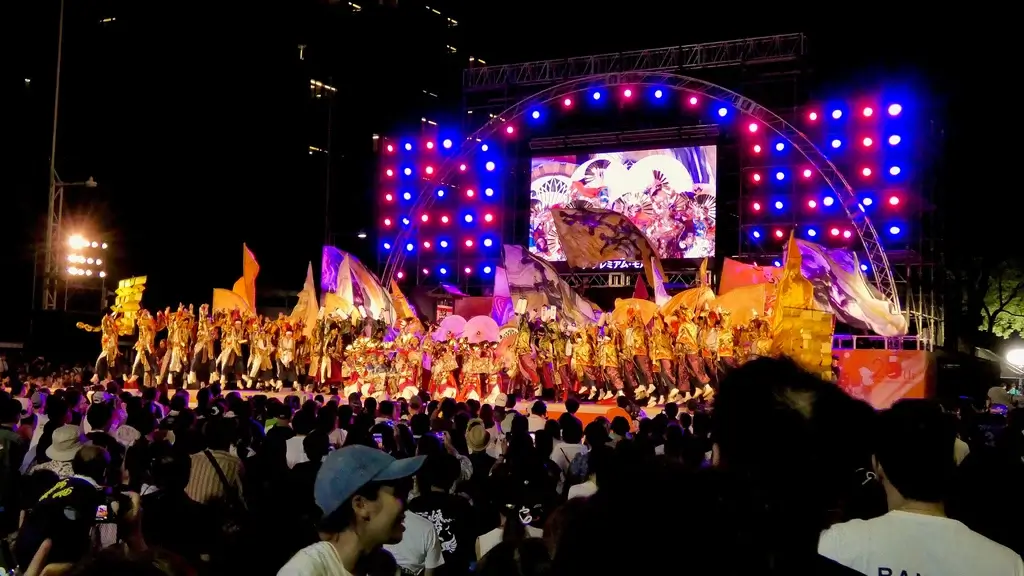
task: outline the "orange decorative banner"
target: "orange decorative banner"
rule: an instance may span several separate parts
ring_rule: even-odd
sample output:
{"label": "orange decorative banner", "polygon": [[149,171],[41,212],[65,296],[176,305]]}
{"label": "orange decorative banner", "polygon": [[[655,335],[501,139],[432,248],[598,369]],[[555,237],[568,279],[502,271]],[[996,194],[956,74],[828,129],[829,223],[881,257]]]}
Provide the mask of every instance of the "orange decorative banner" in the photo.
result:
{"label": "orange decorative banner", "polygon": [[925,398],[929,393],[931,376],[930,371],[931,358],[928,352],[916,350],[835,350],[834,355],[838,357],[839,371],[838,385],[852,396],[866,401],[877,409],[884,409],[903,398]]}

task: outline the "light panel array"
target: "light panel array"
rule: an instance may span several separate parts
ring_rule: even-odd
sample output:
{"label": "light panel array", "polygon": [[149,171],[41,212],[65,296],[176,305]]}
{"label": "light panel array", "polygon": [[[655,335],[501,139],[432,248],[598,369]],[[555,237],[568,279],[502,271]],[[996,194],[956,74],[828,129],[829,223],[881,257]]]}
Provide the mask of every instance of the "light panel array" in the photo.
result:
{"label": "light panel array", "polygon": [[[804,108],[790,121],[827,156],[856,192],[856,203],[851,209],[867,213],[885,247],[897,247],[908,243],[911,224],[908,220],[907,205],[912,198],[908,194],[913,173],[910,127],[903,104],[892,98],[877,96],[848,102],[815,105]],[[784,139],[756,121],[747,121],[742,131],[741,170],[741,252],[780,252],[790,233],[828,246],[857,248],[857,234],[840,202],[823,177]]]}
{"label": "light panel array", "polygon": [[[452,173],[447,175],[438,173],[445,162],[455,155],[462,142],[453,135],[435,135],[387,139],[382,149],[380,188],[378,196],[378,220],[379,256],[382,264],[394,250],[404,252],[404,264],[394,274],[400,281],[451,282],[469,285],[490,285],[500,256],[501,241],[501,200],[502,174],[499,168],[501,156],[486,143],[476,143],[477,152],[453,167]],[[419,197],[428,185],[432,191],[429,204],[425,208]]]}
{"label": "light panel array", "polygon": [[68,252],[66,258],[67,265],[66,270],[68,276],[92,278],[106,278],[105,257],[108,247],[108,243],[88,239],[81,235],[75,234],[68,239]]}

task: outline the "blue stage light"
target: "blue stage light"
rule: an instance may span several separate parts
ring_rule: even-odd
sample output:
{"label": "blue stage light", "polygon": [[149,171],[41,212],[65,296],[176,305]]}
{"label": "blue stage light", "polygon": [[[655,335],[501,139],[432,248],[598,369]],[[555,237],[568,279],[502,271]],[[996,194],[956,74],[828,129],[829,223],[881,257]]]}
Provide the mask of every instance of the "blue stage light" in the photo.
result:
{"label": "blue stage light", "polygon": [[490,266],[486,266],[482,269],[485,274],[489,274],[492,272],[492,268]]}
{"label": "blue stage light", "polygon": [[873,199],[870,197],[864,197],[861,202],[864,206],[871,206],[873,203]]}
{"label": "blue stage light", "polygon": [[896,166],[892,166],[889,170],[890,175],[894,176],[899,175],[901,171],[900,167]]}
{"label": "blue stage light", "polygon": [[442,189],[438,189],[436,192],[436,194],[439,198],[443,198],[445,195],[445,191]]}
{"label": "blue stage light", "polygon": [[898,145],[901,141],[901,137],[898,135],[893,134],[895,135],[891,135],[888,139],[888,143],[891,145]]}
{"label": "blue stage light", "polygon": [[834,110],[833,110],[831,115],[833,119],[840,119],[842,116],[842,111],[838,109]]}
{"label": "blue stage light", "polygon": [[450,149],[452,146],[452,142],[450,139],[447,139],[443,140],[442,145],[445,149]]}
{"label": "blue stage light", "polygon": [[404,193],[403,194],[403,199],[407,201],[411,200],[412,196],[410,192],[406,192]]}
{"label": "blue stage light", "polygon": [[402,221],[403,225],[409,226],[410,222],[409,218],[403,218]]}
{"label": "blue stage light", "polygon": [[484,246],[487,247],[491,247],[493,244],[493,240],[489,238],[485,238],[483,241]]}
{"label": "blue stage light", "polygon": [[664,94],[662,90],[658,89],[654,91],[654,96],[657,100],[658,99],[662,98]]}
{"label": "blue stage light", "polygon": [[784,203],[781,201],[777,201],[774,203],[774,207],[778,210],[780,210],[784,208]]}
{"label": "blue stage light", "polygon": [[540,112],[536,110],[534,110],[531,114],[532,118],[535,119],[539,119],[540,117]]}
{"label": "blue stage light", "polygon": [[382,244],[384,245],[383,246],[384,250],[390,250],[391,248],[391,244],[386,242]]}
{"label": "blue stage light", "polygon": [[464,217],[464,221],[467,223],[472,223],[473,221],[473,216],[470,214],[466,214]]}
{"label": "blue stage light", "polygon": [[783,151],[785,148],[785,144],[782,142],[778,142],[775,146],[776,151]]}
{"label": "blue stage light", "polygon": [[440,269],[439,267],[439,273],[442,275],[446,275],[448,272],[446,268],[445,267],[441,267]]}
{"label": "blue stage light", "polygon": [[481,151],[486,152],[488,151],[489,147],[486,143],[485,143],[481,145]]}
{"label": "blue stage light", "polygon": [[752,233],[753,238],[758,239],[761,237],[761,234],[759,230],[754,230]]}
{"label": "blue stage light", "polygon": [[403,171],[404,175],[409,176],[412,174],[412,169],[408,167],[405,167]]}
{"label": "blue stage light", "polygon": [[901,231],[901,230],[898,226],[892,225],[889,229],[890,234],[894,235],[898,235]]}
{"label": "blue stage light", "polygon": [[484,190],[485,196],[490,197],[494,196],[494,191],[493,189],[488,187]]}
{"label": "blue stage light", "polygon": [[600,91],[595,91],[592,96],[595,101],[600,100],[602,96]]}
{"label": "blue stage light", "polygon": [[414,246],[412,243],[408,243],[406,246],[406,250],[410,252],[414,250]]}
{"label": "blue stage light", "polygon": [[412,150],[412,144],[410,143],[405,143],[404,146],[405,150],[410,151]]}
{"label": "blue stage light", "polygon": [[895,103],[888,106],[888,112],[890,116],[895,116],[899,115],[902,111],[902,105]]}
{"label": "blue stage light", "polygon": [[816,237],[817,233],[817,231],[813,228],[811,228],[807,230],[807,235],[810,237]]}
{"label": "blue stage light", "polygon": [[834,198],[830,196],[826,196],[823,200],[823,205],[826,207],[831,207],[834,203]]}
{"label": "blue stage light", "polygon": [[495,168],[495,163],[492,161],[487,161],[485,165],[485,169],[488,171],[493,171]]}
{"label": "blue stage light", "polygon": [[860,264],[860,270],[865,272],[868,270],[868,266],[865,264]]}
{"label": "blue stage light", "polygon": [[781,267],[782,263],[778,260],[776,260],[773,262],[773,266],[777,267]]}
{"label": "blue stage light", "polygon": [[778,171],[775,176],[777,180],[781,181],[784,180],[785,176],[785,175],[782,171]]}
{"label": "blue stage light", "polygon": [[721,117],[725,117],[728,113],[728,109],[723,107],[719,108],[717,114]]}
{"label": "blue stage light", "polygon": [[839,139],[832,139],[831,144],[832,148],[836,149],[840,147],[842,143]]}

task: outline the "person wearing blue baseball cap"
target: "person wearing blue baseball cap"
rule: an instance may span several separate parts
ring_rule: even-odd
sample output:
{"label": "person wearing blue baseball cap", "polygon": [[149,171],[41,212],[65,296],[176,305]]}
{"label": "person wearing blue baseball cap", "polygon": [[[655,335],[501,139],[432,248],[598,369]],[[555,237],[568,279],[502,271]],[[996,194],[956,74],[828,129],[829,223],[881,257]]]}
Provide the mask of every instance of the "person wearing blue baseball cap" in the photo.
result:
{"label": "person wearing blue baseball cap", "polygon": [[359,445],[351,445],[330,453],[322,464],[314,483],[314,499],[323,514],[318,528],[322,541],[304,548],[295,554],[279,572],[277,576],[350,576],[360,573],[360,564],[386,544],[396,544],[401,541],[404,530],[404,501],[411,484],[410,479],[423,465],[425,455],[398,460],[379,450]]}

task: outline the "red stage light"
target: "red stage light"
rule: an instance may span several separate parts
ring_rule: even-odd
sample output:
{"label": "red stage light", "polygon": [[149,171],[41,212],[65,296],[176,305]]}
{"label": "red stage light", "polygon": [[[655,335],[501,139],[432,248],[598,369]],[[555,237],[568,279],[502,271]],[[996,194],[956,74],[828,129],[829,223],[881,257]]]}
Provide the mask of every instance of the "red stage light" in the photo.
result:
{"label": "red stage light", "polygon": [[422,214],[421,217],[421,221],[423,222],[427,222],[428,220],[429,219],[427,214]]}
{"label": "red stage light", "polygon": [[426,144],[426,148],[428,149],[432,149],[434,148],[434,144],[432,141],[428,141]]}
{"label": "red stage light", "polygon": [[782,230],[778,229],[777,228],[774,232],[774,234],[777,238],[781,238],[784,236],[784,232]]}
{"label": "red stage light", "polygon": [[423,247],[427,249],[431,248],[431,243],[428,241],[424,241],[423,243]]}
{"label": "red stage light", "polygon": [[755,123],[750,123],[748,127],[748,130],[752,133],[756,133],[758,129],[758,125]]}
{"label": "red stage light", "polygon": [[805,178],[810,178],[812,175],[812,171],[809,169],[804,169],[802,173]]}
{"label": "red stage light", "polygon": [[899,205],[900,201],[899,197],[895,196],[891,196],[889,199],[889,204],[893,206],[895,206]]}
{"label": "red stage light", "polygon": [[514,129],[513,126],[508,126],[506,129],[506,133],[508,134],[512,134],[514,133]]}
{"label": "red stage light", "polygon": [[628,88],[624,90],[623,95],[626,98],[631,98],[632,94],[632,91]]}
{"label": "red stage light", "polygon": [[869,117],[873,115],[873,109],[870,107],[865,107],[862,112],[864,117]]}
{"label": "red stage light", "polygon": [[753,181],[755,182],[759,182],[761,179],[761,177],[759,173],[754,173],[752,177]]}
{"label": "red stage light", "polygon": [[572,99],[570,98],[565,98],[563,101],[563,105],[566,107],[570,107],[572,104]]}
{"label": "red stage light", "polygon": [[469,239],[468,238],[465,242],[465,246],[468,247],[472,247],[474,244],[473,240]]}
{"label": "red stage light", "polygon": [[691,96],[688,101],[690,105],[696,105],[698,101],[698,100],[696,96]]}
{"label": "red stage light", "polygon": [[388,177],[392,177],[394,174],[393,170],[392,169],[388,169],[386,170],[386,174]]}
{"label": "red stage light", "polygon": [[837,236],[840,234],[840,230],[837,228],[832,228],[830,231],[830,232],[832,236]]}
{"label": "red stage light", "polygon": [[848,230],[844,230],[843,233],[843,237],[847,239],[849,239],[852,235],[852,233]]}
{"label": "red stage light", "polygon": [[754,145],[753,150],[753,151],[755,154],[759,154],[760,153],[762,149],[760,145]]}
{"label": "red stage light", "polygon": [[392,223],[391,219],[387,218],[385,218],[383,222],[385,226],[391,226]]}
{"label": "red stage light", "polygon": [[404,277],[404,272],[400,271],[396,273],[396,277],[399,279],[405,278]]}
{"label": "red stage light", "polygon": [[465,171],[467,168],[468,167],[464,164],[460,164],[459,169],[461,171]]}
{"label": "red stage light", "polygon": [[429,269],[425,268],[422,269],[422,274],[425,275],[429,275]]}
{"label": "red stage light", "polygon": [[467,197],[471,197],[470,198],[474,197],[475,193],[474,190],[470,189],[467,189],[466,192]]}
{"label": "red stage light", "polygon": [[873,145],[873,140],[869,137],[865,137],[862,141],[862,142],[865,147],[869,147]]}
{"label": "red stage light", "polygon": [[447,216],[442,216],[441,218],[441,222],[445,224],[447,224],[449,221],[449,217]]}
{"label": "red stage light", "polygon": [[394,151],[393,145],[389,144],[388,144],[386,148],[389,153]]}
{"label": "red stage light", "polygon": [[861,172],[863,176],[867,177],[871,176],[872,172],[871,168],[864,167]]}
{"label": "red stage light", "polygon": [[752,206],[753,210],[755,211],[759,211],[761,210],[761,206],[760,203],[756,202],[754,202]]}
{"label": "red stage light", "polygon": [[816,112],[810,112],[808,116],[809,120],[812,121],[816,121],[818,118],[818,116]]}
{"label": "red stage light", "polygon": [[807,204],[809,208],[813,208],[812,209],[816,208],[817,204],[817,202],[816,201],[812,199],[813,200],[809,200]]}
{"label": "red stage light", "polygon": [[465,274],[470,274],[472,273],[472,269],[469,267],[465,267],[464,270]]}
{"label": "red stage light", "polygon": [[393,195],[389,193],[390,194],[386,194],[385,199],[385,200],[389,202],[393,201]]}
{"label": "red stage light", "polygon": [[488,213],[487,215],[486,213],[484,218],[486,222],[492,222],[494,217],[493,216],[492,214]]}

